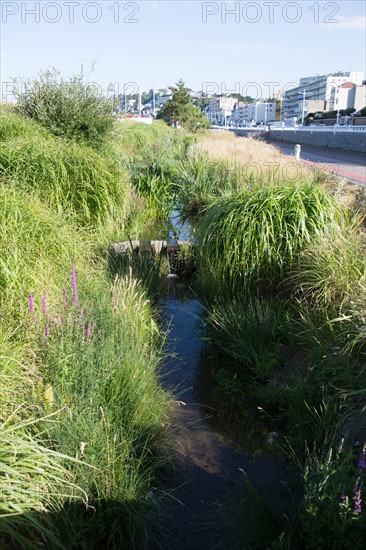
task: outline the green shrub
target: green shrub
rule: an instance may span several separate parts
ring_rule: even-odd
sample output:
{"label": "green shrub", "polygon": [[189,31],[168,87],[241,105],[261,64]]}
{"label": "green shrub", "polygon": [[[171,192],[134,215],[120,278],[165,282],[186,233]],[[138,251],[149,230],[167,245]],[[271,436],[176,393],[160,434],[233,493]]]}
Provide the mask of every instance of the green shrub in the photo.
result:
{"label": "green shrub", "polygon": [[97,148],[104,144],[111,131],[114,121],[112,114],[116,104],[115,100],[105,97],[96,86],[90,85],[86,82],[82,71],[66,80],[54,69],[45,71],[40,73],[38,79],[28,80],[24,82],[15,80],[14,93],[17,100],[16,111],[25,116],[37,121],[54,135],[76,140],[87,144],[92,147]]}

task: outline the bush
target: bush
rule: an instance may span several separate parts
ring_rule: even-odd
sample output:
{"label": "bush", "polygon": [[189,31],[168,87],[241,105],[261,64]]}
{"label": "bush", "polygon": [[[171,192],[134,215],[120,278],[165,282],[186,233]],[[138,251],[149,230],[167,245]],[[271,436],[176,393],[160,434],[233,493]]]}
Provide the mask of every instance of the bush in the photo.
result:
{"label": "bush", "polygon": [[100,90],[93,86],[86,83],[82,71],[67,80],[63,79],[58,71],[52,69],[40,73],[38,79],[28,80],[24,82],[15,80],[14,93],[17,100],[16,112],[37,121],[55,135],[77,140],[97,149],[104,144],[113,126],[113,119],[112,114],[117,102],[104,96]]}

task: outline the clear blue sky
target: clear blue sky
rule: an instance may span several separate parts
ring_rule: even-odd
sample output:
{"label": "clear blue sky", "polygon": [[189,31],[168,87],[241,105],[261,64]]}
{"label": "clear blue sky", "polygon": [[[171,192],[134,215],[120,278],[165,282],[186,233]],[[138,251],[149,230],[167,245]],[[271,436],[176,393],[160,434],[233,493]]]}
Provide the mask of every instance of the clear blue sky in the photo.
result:
{"label": "clear blue sky", "polygon": [[88,78],[105,88],[112,81],[121,92],[125,83],[134,82],[143,90],[151,88],[154,82],[156,88],[172,85],[181,77],[189,87],[198,90],[209,87],[215,91],[248,91],[249,95],[256,96],[254,88],[248,89],[248,83],[256,82],[263,98],[270,96],[266,82],[279,82],[281,87],[289,83],[297,83],[300,77],[331,72],[337,70],[354,70],[365,71],[365,3],[361,1],[316,2],[312,1],[203,2],[195,0],[177,1],[147,0],[134,2],[111,0],[92,2],[87,0],[1,1],[1,81],[6,83],[13,77],[34,77],[39,70],[54,66],[67,76],[79,71],[81,64],[88,68],[95,60],[95,69]]}

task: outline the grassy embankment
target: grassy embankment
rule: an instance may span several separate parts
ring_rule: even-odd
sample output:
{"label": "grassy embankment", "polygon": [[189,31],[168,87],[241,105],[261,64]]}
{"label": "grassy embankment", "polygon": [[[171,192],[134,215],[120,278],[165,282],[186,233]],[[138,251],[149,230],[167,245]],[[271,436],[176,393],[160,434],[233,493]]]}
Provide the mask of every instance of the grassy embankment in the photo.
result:
{"label": "grassy embankment", "polygon": [[[284,156],[273,146],[251,139],[239,139],[231,134],[215,132],[202,136],[188,149],[188,158],[170,166],[170,176],[183,217],[195,222],[198,247],[198,268],[197,288],[207,307],[207,320],[212,342],[225,355],[232,358],[231,368],[220,368],[212,373],[223,390],[235,396],[237,417],[245,406],[245,397],[249,394],[257,399],[260,411],[281,422],[282,428],[278,442],[290,455],[302,472],[303,503],[290,521],[273,513],[267,531],[262,521],[251,542],[245,542],[253,548],[329,548],[359,548],[366,536],[365,514],[360,502],[363,486],[366,435],[365,430],[365,292],[366,280],[364,215],[364,192],[350,187],[345,182],[304,166]],[[223,541],[224,548],[243,548],[243,535],[240,528],[250,509],[260,509],[251,502],[238,505],[239,518],[229,517]]]}
{"label": "grassy embankment", "polygon": [[[113,140],[105,144],[98,154],[81,144],[67,144],[31,122],[6,114],[2,121],[2,224],[8,237],[2,241],[1,262],[3,364],[1,392],[4,442],[3,462],[7,464],[5,510],[8,514],[1,523],[3,540],[32,545],[41,539],[66,545],[73,541],[131,547],[146,543],[149,526],[158,512],[156,493],[151,492],[160,458],[159,446],[167,401],[156,385],[155,371],[159,360],[158,338],[149,303],[132,274],[110,282],[103,249],[112,239],[150,237],[156,218],[165,223],[176,197],[185,216],[198,218],[197,237],[200,247],[198,283],[207,307],[212,342],[234,360],[232,369],[213,373],[226,389],[235,388],[240,412],[240,395],[249,392],[257,397],[260,407],[283,422],[282,445],[291,446],[302,471],[304,499],[293,523],[274,516],[270,533],[261,529],[253,547],[328,548],[330,539],[336,546],[357,548],[365,532],[365,515],[358,502],[363,480],[362,447],[364,440],[364,342],[365,238],[357,211],[358,196],[343,185],[290,162],[272,146],[219,134],[202,137],[187,150],[190,138],[161,126],[115,125]],[[225,547],[241,548],[243,544],[240,528],[225,530],[235,535]],[[69,278],[74,266],[78,277]]]}
{"label": "grassy embankment", "polygon": [[170,131],[162,125],[153,129],[116,126],[114,136],[98,151],[82,143],[55,136],[34,122],[3,108],[0,113],[0,225],[1,229],[0,258],[1,320],[0,419],[1,445],[0,546],[33,549],[41,544],[55,549],[83,545],[89,548],[142,548],[154,538],[160,512],[159,493],[155,491],[156,476],[163,460],[162,445],[169,402],[157,383],[157,369],[161,356],[161,339],[147,291],[131,270],[112,279],[106,255],[110,241],[140,237],[140,228],[153,225],[154,212],[145,205],[132,186],[128,172],[127,154],[131,163],[146,145],[157,150],[157,139],[170,140]]}

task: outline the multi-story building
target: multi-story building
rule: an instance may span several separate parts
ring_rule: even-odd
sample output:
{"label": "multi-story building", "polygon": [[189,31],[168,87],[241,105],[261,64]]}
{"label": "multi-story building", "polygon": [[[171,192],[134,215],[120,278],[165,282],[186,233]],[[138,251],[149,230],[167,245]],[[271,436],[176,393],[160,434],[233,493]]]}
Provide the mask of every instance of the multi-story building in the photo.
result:
{"label": "multi-story building", "polygon": [[235,126],[243,126],[251,124],[264,123],[275,121],[276,115],[276,102],[262,102],[245,103],[241,102],[237,104],[229,119],[229,123]]}
{"label": "multi-story building", "polygon": [[360,86],[353,86],[353,87],[350,92],[350,95],[352,99],[353,103],[352,107],[353,107],[358,111],[366,107],[366,83],[364,83]]}
{"label": "multi-story building", "polygon": [[206,109],[206,114],[210,120],[212,124],[219,124],[224,125],[227,121],[231,115],[234,108],[237,103],[237,99],[230,96],[226,96],[222,95],[211,99]]}
{"label": "multi-story building", "polygon": [[287,91],[284,96],[284,102],[283,107],[284,119],[292,119],[303,120],[309,112],[335,110],[348,108],[350,100],[347,93],[342,89],[343,84],[350,83],[357,86],[362,86],[363,77],[363,73],[358,71],[350,71],[346,72],[337,72],[333,74],[319,75],[301,78],[298,86]]}

